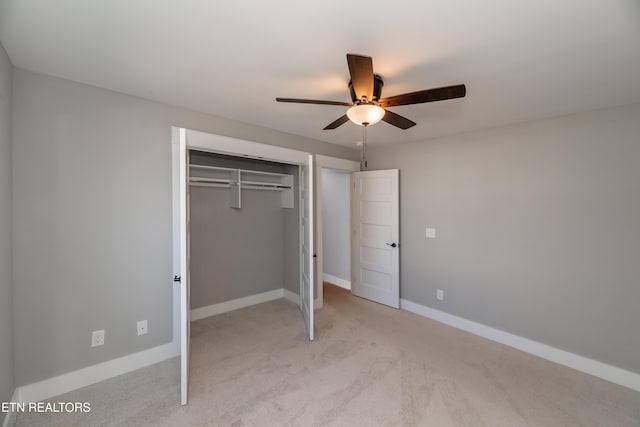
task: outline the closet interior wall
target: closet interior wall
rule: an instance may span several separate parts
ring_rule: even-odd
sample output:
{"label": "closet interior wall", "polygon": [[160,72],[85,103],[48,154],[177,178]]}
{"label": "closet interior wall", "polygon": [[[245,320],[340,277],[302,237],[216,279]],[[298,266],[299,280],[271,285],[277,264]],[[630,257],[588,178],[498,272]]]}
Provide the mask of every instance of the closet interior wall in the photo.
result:
{"label": "closet interior wall", "polygon": [[294,208],[284,208],[282,204],[281,191],[248,189],[241,190],[241,209],[231,207],[231,189],[223,187],[190,186],[190,229],[191,309],[204,307],[219,303],[283,288],[299,295],[299,269],[300,265],[299,236],[299,166],[195,151],[190,151],[190,165],[213,166],[294,175]]}

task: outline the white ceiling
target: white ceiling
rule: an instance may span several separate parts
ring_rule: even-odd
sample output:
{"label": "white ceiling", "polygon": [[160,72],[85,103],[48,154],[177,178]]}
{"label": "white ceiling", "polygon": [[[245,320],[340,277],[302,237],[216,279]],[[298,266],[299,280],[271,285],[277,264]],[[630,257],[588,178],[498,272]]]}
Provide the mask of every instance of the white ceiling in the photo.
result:
{"label": "white ceiling", "polygon": [[373,56],[374,70],[385,78],[383,96],[460,83],[467,84],[467,98],[391,109],[419,124],[406,132],[381,122],[368,130],[368,141],[373,144],[413,141],[454,133],[640,101],[640,3],[636,0],[513,0],[335,1],[306,2],[302,1],[124,0],[0,0],[0,38],[15,66],[324,141],[352,146],[361,138],[361,128],[350,123],[330,132],[321,129],[345,112],[345,107],[275,103],[275,96],[349,101],[346,52]]}

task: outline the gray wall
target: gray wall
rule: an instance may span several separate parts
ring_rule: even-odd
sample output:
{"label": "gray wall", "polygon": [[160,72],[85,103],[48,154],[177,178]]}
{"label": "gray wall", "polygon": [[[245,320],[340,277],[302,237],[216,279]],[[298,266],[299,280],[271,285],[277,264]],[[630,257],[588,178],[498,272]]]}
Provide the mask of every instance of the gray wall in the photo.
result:
{"label": "gray wall", "polygon": [[[401,184],[401,293],[403,298],[597,360],[640,373],[640,340],[638,336],[640,288],[640,104],[448,137],[420,143],[377,148],[370,150],[370,166],[376,169],[399,168]],[[436,227],[436,240],[425,239],[425,226]],[[445,300],[439,303],[435,297],[437,288],[445,291]]]}
{"label": "gray wall", "polygon": [[12,272],[11,265],[12,253],[12,231],[11,223],[12,207],[11,184],[11,104],[12,64],[0,43],[0,402],[10,401],[14,391],[13,338]]}
{"label": "gray wall", "polygon": [[[297,204],[294,208],[282,208],[281,192],[261,190],[243,190],[241,195],[242,201],[241,209],[230,208],[230,189],[210,187],[191,187],[190,198],[191,256],[191,308],[198,308],[285,287],[285,281],[293,276],[295,284],[299,285],[298,263],[291,261],[299,259],[299,245],[298,234],[299,224]],[[291,168],[297,172],[298,167],[284,166],[276,167],[240,159],[232,164],[215,161],[207,161],[200,156],[191,156],[191,164],[204,164],[292,174]]]}
{"label": "gray wall", "polygon": [[[172,270],[171,125],[180,126],[265,143],[341,157],[356,158],[358,154],[353,150],[241,123],[22,70],[14,69],[13,112],[14,260],[16,384],[23,385],[172,341]],[[106,329],[105,346],[90,348],[90,331]],[[136,320],[149,320],[149,335],[136,337]]]}
{"label": "gray wall", "polygon": [[323,224],[323,268],[325,273],[350,282],[350,179],[350,174],[326,169],[322,169]]}

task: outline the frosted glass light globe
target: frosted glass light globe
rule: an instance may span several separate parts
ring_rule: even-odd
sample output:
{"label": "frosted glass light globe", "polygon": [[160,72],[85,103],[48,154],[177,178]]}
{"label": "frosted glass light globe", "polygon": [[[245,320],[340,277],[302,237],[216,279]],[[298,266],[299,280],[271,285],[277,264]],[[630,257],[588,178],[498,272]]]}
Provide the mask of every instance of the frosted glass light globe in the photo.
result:
{"label": "frosted glass light globe", "polygon": [[385,114],[385,110],[377,105],[369,104],[359,104],[352,107],[348,109],[346,113],[348,117],[352,122],[361,126],[365,125],[372,125],[377,123],[383,118]]}

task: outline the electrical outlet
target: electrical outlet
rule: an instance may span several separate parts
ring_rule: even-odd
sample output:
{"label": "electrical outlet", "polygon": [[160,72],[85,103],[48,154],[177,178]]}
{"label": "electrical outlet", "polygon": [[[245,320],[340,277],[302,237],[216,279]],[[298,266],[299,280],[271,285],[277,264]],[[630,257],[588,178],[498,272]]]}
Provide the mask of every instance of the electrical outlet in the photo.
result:
{"label": "electrical outlet", "polygon": [[143,335],[148,333],[148,325],[147,320],[142,320],[137,322],[137,334],[138,336]]}
{"label": "electrical outlet", "polygon": [[436,237],[436,232],[435,228],[431,228],[427,227],[425,230],[426,239],[427,238],[431,238],[435,239]]}
{"label": "electrical outlet", "polygon": [[105,335],[105,331],[103,330],[92,331],[91,347],[95,347],[104,345]]}
{"label": "electrical outlet", "polygon": [[437,300],[442,301],[444,300],[444,294],[443,290],[439,289],[437,291]]}

